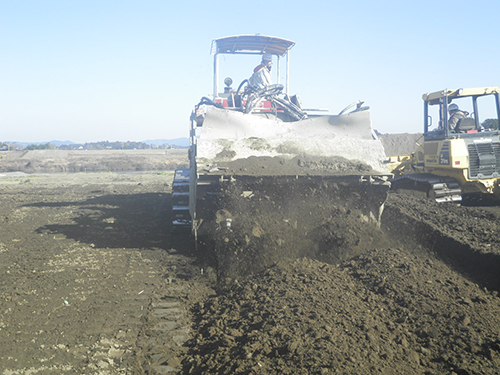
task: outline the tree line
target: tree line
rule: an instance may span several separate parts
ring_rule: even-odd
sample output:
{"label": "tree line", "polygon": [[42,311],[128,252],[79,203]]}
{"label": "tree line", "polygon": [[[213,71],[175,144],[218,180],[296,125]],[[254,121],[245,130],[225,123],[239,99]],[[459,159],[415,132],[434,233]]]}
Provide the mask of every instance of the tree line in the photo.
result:
{"label": "tree line", "polygon": [[15,143],[0,142],[0,151],[17,150],[104,150],[108,149],[121,150],[148,149],[160,149],[183,148],[180,146],[165,144],[160,145],[148,144],[142,142],[128,141],[124,142],[118,141],[113,142],[105,141],[98,142],[95,142],[79,144],[74,143],[70,144],[62,144],[58,146],[49,142],[45,143],[24,145]]}

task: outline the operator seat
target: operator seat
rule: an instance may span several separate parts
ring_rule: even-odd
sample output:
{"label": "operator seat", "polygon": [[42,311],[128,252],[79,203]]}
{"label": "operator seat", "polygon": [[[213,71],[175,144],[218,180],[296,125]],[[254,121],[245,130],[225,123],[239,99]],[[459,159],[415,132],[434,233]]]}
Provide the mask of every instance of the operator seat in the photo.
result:
{"label": "operator seat", "polygon": [[474,118],[470,117],[467,117],[460,119],[457,124],[456,129],[457,132],[465,132],[476,129],[476,123]]}

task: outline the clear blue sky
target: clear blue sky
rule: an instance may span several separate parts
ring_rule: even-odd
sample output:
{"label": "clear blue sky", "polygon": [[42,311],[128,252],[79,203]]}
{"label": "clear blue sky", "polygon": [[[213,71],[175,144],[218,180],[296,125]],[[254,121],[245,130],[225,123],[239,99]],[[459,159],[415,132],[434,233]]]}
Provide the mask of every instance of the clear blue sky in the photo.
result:
{"label": "clear blue sky", "polygon": [[[499,0],[455,1],[335,1],[307,1],[285,0],[214,2],[202,1],[58,0],[0,0],[0,141],[29,141],[70,140],[75,142],[144,140],[149,139],[187,137],[190,111],[200,98],[212,92],[212,57],[209,50],[213,39],[231,35],[259,33],[293,40],[297,43],[291,52],[291,93],[297,93],[306,107],[326,107],[335,113],[357,99],[363,99],[371,108],[373,127],[383,133],[419,132],[422,127],[422,94],[446,88],[500,86],[500,53],[498,31],[500,4]],[[258,61],[248,61],[240,76],[232,76],[236,84],[247,78]]]}

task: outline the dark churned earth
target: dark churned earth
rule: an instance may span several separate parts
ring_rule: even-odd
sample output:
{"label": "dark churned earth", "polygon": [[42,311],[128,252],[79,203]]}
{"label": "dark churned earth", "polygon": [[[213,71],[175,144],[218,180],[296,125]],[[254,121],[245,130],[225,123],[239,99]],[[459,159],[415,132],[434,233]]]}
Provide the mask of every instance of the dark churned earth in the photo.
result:
{"label": "dark churned earth", "polygon": [[[348,217],[348,226],[341,219],[350,213],[339,211],[335,222],[327,222],[317,234],[337,239],[329,254],[301,251],[298,257],[279,258],[247,277],[237,278],[228,284],[217,283],[211,254],[197,254],[188,233],[171,233],[170,220],[172,172],[136,174],[88,173],[13,176],[0,179],[0,374],[437,374],[500,374],[500,278],[499,207],[459,207],[390,194],[379,229],[365,228]],[[248,235],[263,238],[265,226]]]}
{"label": "dark churned earth", "polygon": [[[248,279],[238,280],[215,296],[195,305],[193,337],[188,343],[189,351],[184,361],[184,373],[197,374],[498,374],[500,366],[500,323],[499,274],[498,207],[457,207],[404,196],[390,195],[382,222],[381,235],[387,240],[369,242],[374,235],[373,230],[356,230],[357,241],[349,242],[371,244],[362,251],[356,246],[346,245],[338,255],[338,261],[321,262],[312,251],[310,256],[290,261],[278,262]],[[346,249],[350,247],[355,251],[351,257]]]}

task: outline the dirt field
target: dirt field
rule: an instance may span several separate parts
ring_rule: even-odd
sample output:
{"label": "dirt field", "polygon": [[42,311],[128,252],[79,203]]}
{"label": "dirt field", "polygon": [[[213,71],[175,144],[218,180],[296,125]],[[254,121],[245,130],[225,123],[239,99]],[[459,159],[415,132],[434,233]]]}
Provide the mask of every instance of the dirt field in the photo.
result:
{"label": "dirt field", "polygon": [[148,149],[144,150],[45,150],[23,151],[0,151],[0,173],[18,171],[28,173],[57,173],[90,172],[157,171],[173,170],[178,167],[188,167],[187,149]]}
{"label": "dirt field", "polygon": [[220,289],[208,254],[196,254],[190,237],[183,233],[171,234],[170,217],[172,172],[154,173],[84,173],[37,175],[4,174],[0,186],[0,374],[346,374],[500,374],[500,272],[499,207],[456,207],[390,194],[379,231],[329,224],[327,228],[331,247],[328,257],[313,251],[294,260],[278,260],[257,273]]}
{"label": "dirt field", "polygon": [[171,367],[180,362],[176,357],[184,351],[180,346],[187,338],[189,326],[185,308],[198,298],[197,288],[203,289],[204,281],[196,281],[194,288],[191,279],[201,278],[199,267],[194,267],[188,243],[173,247],[169,224],[169,184],[173,173],[120,174],[112,173],[38,175],[0,178],[0,335],[0,374],[94,374],[141,373],[168,360]]}

